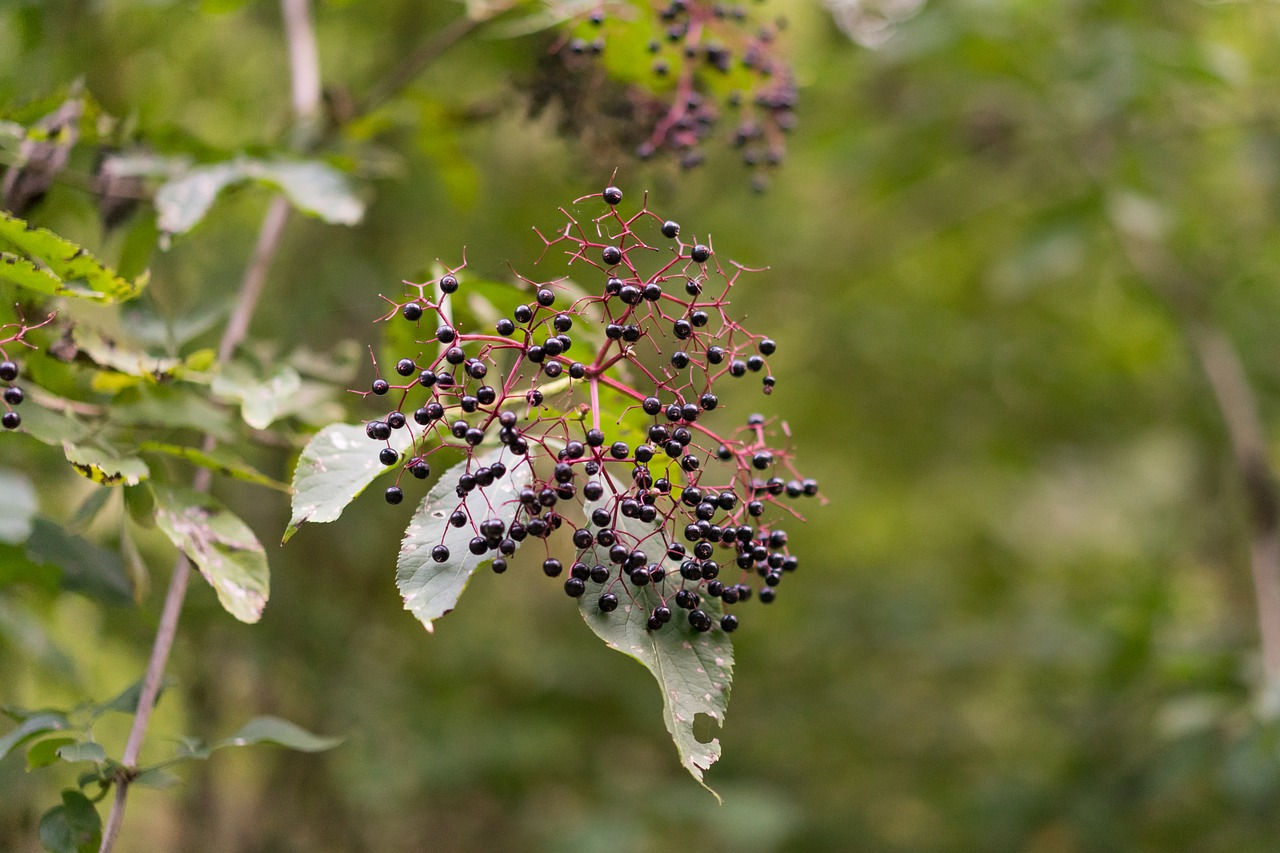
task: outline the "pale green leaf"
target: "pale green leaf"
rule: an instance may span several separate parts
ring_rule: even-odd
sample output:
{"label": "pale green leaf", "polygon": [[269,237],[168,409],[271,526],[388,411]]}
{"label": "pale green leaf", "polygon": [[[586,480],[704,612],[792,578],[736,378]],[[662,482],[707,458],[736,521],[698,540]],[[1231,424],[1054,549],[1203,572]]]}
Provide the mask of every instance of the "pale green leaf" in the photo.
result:
{"label": "pale green leaf", "polygon": [[169,234],[181,234],[191,229],[204,217],[222,190],[246,178],[243,165],[238,162],[228,162],[193,168],[180,176],[163,184],[157,191],[154,198],[157,214],[157,226],[161,232]]}
{"label": "pale green leaf", "polygon": [[[449,515],[461,507],[476,524],[488,518],[496,518],[509,526],[520,506],[517,495],[531,480],[531,466],[526,457],[504,456],[505,448],[499,447],[464,461],[444,472],[417,509],[405,533],[397,564],[397,584],[406,606],[431,631],[435,620],[451,611],[476,568],[492,561],[493,553],[477,556],[468,550],[469,542],[476,534],[470,524],[458,529],[449,524]],[[501,459],[507,465],[507,472],[487,488],[476,488],[463,501],[455,493],[458,477],[465,471],[492,464]],[[448,560],[438,564],[432,557],[432,548],[442,544],[450,550]]]}
{"label": "pale green leaf", "polygon": [[287,412],[301,385],[301,379],[296,370],[286,365],[281,367],[273,374],[264,378],[255,377],[246,367],[237,364],[227,366],[222,373],[214,379],[210,390],[217,396],[234,400],[240,403],[243,420],[254,429],[265,429],[273,422]]}
{"label": "pale green leaf", "polygon": [[[285,542],[306,522],[326,523],[337,519],[345,507],[367,487],[377,476],[390,470],[378,460],[378,450],[382,443],[370,441],[363,425],[331,424],[316,434],[302,451],[293,478],[292,517],[283,538]],[[411,444],[412,438],[408,429],[393,431],[388,444],[402,454]]]}
{"label": "pale green leaf", "polygon": [[345,738],[320,736],[312,733],[289,721],[273,716],[260,716],[251,720],[230,736],[214,744],[212,748],[216,749],[231,746],[244,746],[262,743],[272,743],[291,749],[306,752],[316,752],[332,749],[343,742]]}
{"label": "pale green leaf", "polygon": [[64,714],[56,712],[39,712],[28,716],[15,728],[0,738],[0,760],[16,747],[33,737],[44,732],[64,730],[69,727],[69,722]]}
{"label": "pale green leaf", "polygon": [[[663,699],[663,718],[685,768],[711,793],[702,773],[718,760],[722,751],[718,738],[701,743],[694,734],[695,720],[702,714],[722,726],[732,682],[733,652],[729,636],[718,627],[721,609],[720,599],[703,594],[700,608],[711,617],[714,627],[709,632],[699,632],[688,626],[687,611],[670,605],[674,612],[672,621],[658,631],[649,631],[646,621],[655,608],[674,595],[685,583],[679,574],[679,562],[663,556],[666,577],[662,583],[637,587],[624,577],[611,579],[609,589],[621,599],[617,610],[608,614],[599,609],[598,600],[606,585],[588,582],[586,592],[579,600],[580,612],[589,627],[609,646],[641,662],[658,681]],[[613,528],[637,541],[657,542],[654,525],[619,515]],[[590,565],[612,565],[606,548],[593,544],[581,558]],[[600,503],[587,502],[583,510],[588,517]]]}
{"label": "pale green leaf", "polygon": [[30,481],[23,473],[4,468],[0,473],[0,543],[11,544],[20,544],[30,536],[32,529],[32,521],[37,509],[37,500],[34,488]]}
{"label": "pale green leaf", "polygon": [[249,623],[259,621],[269,595],[269,572],[264,550],[249,527],[239,518],[210,496],[183,489],[155,487],[153,491],[156,499],[155,517],[157,525],[165,534],[191,561],[214,588],[223,607],[236,618]]}
{"label": "pale green leaf", "polygon": [[61,746],[56,751],[58,757],[67,762],[92,761],[98,763],[104,763],[107,759],[104,747],[99,743],[88,741]]}

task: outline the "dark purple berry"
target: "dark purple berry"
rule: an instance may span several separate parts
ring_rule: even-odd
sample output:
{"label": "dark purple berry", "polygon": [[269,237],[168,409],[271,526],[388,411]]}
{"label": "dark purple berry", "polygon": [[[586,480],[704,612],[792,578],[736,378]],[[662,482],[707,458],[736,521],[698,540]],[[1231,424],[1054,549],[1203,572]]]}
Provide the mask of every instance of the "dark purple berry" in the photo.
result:
{"label": "dark purple berry", "polygon": [[388,504],[395,505],[400,504],[403,500],[403,492],[399,487],[393,486],[387,489],[385,493],[385,498]]}
{"label": "dark purple berry", "polygon": [[451,294],[457,291],[459,284],[458,280],[453,274],[447,274],[442,276],[439,282],[439,286],[441,291],[446,294]]}
{"label": "dark purple berry", "polygon": [[703,263],[707,261],[711,254],[711,250],[703,244],[699,244],[694,246],[691,252],[691,257],[694,262],[699,263]]}
{"label": "dark purple berry", "polygon": [[664,222],[661,228],[661,233],[666,237],[672,239],[676,238],[679,234],[680,228],[679,224],[673,221],[669,220]]}
{"label": "dark purple berry", "polygon": [[390,466],[394,465],[399,461],[400,455],[394,448],[386,447],[381,450],[379,454],[379,461],[385,466]]}
{"label": "dark purple berry", "polygon": [[420,319],[423,313],[422,306],[415,302],[411,302],[404,305],[401,311],[403,317],[410,321],[416,321]]}
{"label": "dark purple berry", "polygon": [[376,395],[384,395],[389,391],[390,387],[388,382],[379,378],[372,383],[371,390]]}
{"label": "dark purple berry", "polygon": [[496,330],[499,335],[507,336],[513,334],[515,330],[515,324],[510,318],[501,318],[496,324]]}
{"label": "dark purple berry", "polygon": [[738,620],[736,616],[732,614],[726,614],[721,617],[720,624],[721,629],[726,633],[730,633],[736,630],[738,626]]}
{"label": "dark purple berry", "polygon": [[400,360],[396,366],[396,372],[402,376],[408,376],[416,372],[417,368],[412,359],[405,358]]}
{"label": "dark purple berry", "polygon": [[9,411],[3,414],[0,418],[0,423],[2,423],[4,428],[11,430],[16,429],[21,423],[21,417],[17,412]]}
{"label": "dark purple berry", "polygon": [[694,609],[689,612],[688,617],[689,623],[691,627],[700,632],[704,632],[709,631],[712,625],[711,617],[704,611],[700,609]]}
{"label": "dark purple berry", "polygon": [[603,593],[598,600],[598,607],[601,612],[609,613],[617,609],[619,601],[617,596],[612,593]]}
{"label": "dark purple berry", "polygon": [[612,246],[607,246],[602,249],[601,256],[604,263],[611,266],[620,263],[623,257],[623,253],[618,247]]}
{"label": "dark purple berry", "polygon": [[622,191],[618,187],[610,186],[603,191],[602,195],[605,202],[611,206],[615,206],[620,203],[623,197]]}

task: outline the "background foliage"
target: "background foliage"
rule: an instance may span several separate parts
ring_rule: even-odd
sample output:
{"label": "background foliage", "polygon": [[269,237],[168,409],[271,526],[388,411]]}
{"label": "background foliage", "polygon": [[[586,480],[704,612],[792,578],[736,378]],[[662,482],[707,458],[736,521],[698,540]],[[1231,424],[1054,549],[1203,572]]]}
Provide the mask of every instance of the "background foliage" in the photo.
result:
{"label": "background foliage", "polygon": [[[358,174],[368,212],[353,229],[294,217],[252,329],[258,363],[310,365],[342,387],[363,387],[371,372],[356,350],[347,367],[329,362],[348,340],[367,341],[384,293],[466,246],[470,268],[497,277],[508,257],[527,257],[556,205],[602,186],[616,165],[627,192],[650,189],[663,211],[708,229],[744,263],[771,266],[736,298],[783,344],[771,364],[781,383],[768,405],[787,418],[831,503],[790,535],[805,564],[774,607],[754,610],[736,637],[737,677],[720,761],[708,778],[726,800],[717,807],[673,759],[648,674],[600,645],[558,589],[527,566],[477,580],[432,637],[402,607],[393,583],[396,548],[410,508],[360,500],[334,525],[306,527],[280,550],[289,501],[261,487],[220,477],[214,494],[246,517],[270,554],[272,598],[257,626],[231,620],[206,584],[194,585],[147,751],[161,756],[179,734],[214,742],[263,713],[348,739],[333,752],[229,751],[179,769],[183,788],[135,792],[122,850],[320,850],[477,849],[648,850],[684,845],[716,850],[1271,850],[1280,842],[1280,731],[1262,711],[1246,515],[1221,420],[1178,315],[1134,266],[1125,240],[1156,240],[1192,273],[1197,308],[1236,344],[1274,437],[1280,386],[1274,279],[1280,112],[1275,106],[1280,12],[1273,4],[1079,0],[783,4],[800,88],[799,122],[769,192],[757,195],[727,148],[690,173],[557,136],[554,114],[530,122],[518,80],[531,80],[552,36],[465,38],[379,110],[344,128],[327,155]],[[157,152],[211,162],[241,156],[267,161],[288,142],[287,64],[274,3],[109,2],[0,5],[0,102],[6,118],[28,123],[53,108],[73,80]],[[0,699],[26,708],[109,700],[142,672],[172,551],[157,537],[138,543],[155,573],[135,607],[92,600],[48,572],[33,580],[14,551],[0,556]],[[190,326],[192,347],[216,345],[200,316],[222,317],[249,256],[269,191],[247,183],[219,198],[206,220],[150,259],[149,309]],[[463,14],[452,3],[318,3],[321,61],[335,103],[361,98],[419,43]],[[136,275],[134,225],[104,233],[90,195],[73,182],[56,184],[32,218]],[[37,850],[36,823],[75,775],[26,774],[21,752],[0,764],[0,848]],[[41,514],[66,523],[93,485],[68,475],[62,448],[3,434],[0,463],[37,484]],[[293,459],[287,447],[235,445],[263,473],[287,481]],[[122,741],[128,718],[110,714],[97,723],[100,741]],[[89,528],[96,541],[115,542],[106,516]]]}

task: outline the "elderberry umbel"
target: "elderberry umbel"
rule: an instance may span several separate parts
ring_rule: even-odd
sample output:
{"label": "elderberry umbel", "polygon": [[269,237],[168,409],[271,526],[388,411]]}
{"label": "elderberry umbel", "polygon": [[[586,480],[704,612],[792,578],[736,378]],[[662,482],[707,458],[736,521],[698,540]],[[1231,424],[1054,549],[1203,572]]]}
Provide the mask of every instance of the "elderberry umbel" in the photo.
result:
{"label": "elderberry umbel", "polygon": [[[737,151],[753,174],[753,185],[762,190],[767,184],[766,170],[780,163],[786,151],[785,136],[795,125],[796,86],[779,37],[786,20],[762,23],[746,5],[718,0],[664,0],[625,6],[626,13],[610,14],[621,7],[600,4],[588,9],[555,47],[559,65],[546,71],[557,78],[534,88],[534,113],[555,97],[563,103],[563,129],[599,134],[608,121],[632,124],[618,128],[616,136],[630,141],[641,158],[670,154],[686,169],[703,163],[705,141],[718,136]],[[648,80],[628,86],[625,96],[607,104],[588,103],[609,95],[602,81],[610,50],[621,50],[631,58],[635,39],[640,39],[648,61]],[[574,86],[574,77],[596,77],[590,82]],[[592,119],[575,121],[571,118],[580,111]]]}
{"label": "elderberry umbel", "polygon": [[[574,211],[544,244],[543,256],[561,254],[573,276],[544,281],[517,275],[527,300],[486,328],[467,328],[449,300],[467,296],[465,261],[428,282],[414,283],[383,319],[418,327],[416,351],[397,354],[392,378],[376,377],[362,394],[380,410],[365,426],[381,465],[398,466],[397,482],[385,492],[388,503],[399,504],[412,480],[430,477],[432,457],[447,447],[465,458],[447,484],[458,502],[442,516],[451,528],[470,532],[464,548],[503,573],[516,549],[534,544],[542,553],[542,573],[561,582],[565,592],[609,614],[624,601],[643,608],[649,630],[735,631],[739,619],[724,609],[752,599],[771,603],[781,581],[798,566],[782,521],[802,518],[795,503],[818,495],[818,483],[795,470],[786,423],[762,415],[736,416],[720,401],[753,389],[768,396],[776,386],[768,361],[780,348],[774,339],[747,331],[729,311],[729,294],[749,269],[723,258],[708,236],[650,211],[646,204],[628,212],[619,187],[575,200]],[[429,553],[438,564],[458,559],[442,538]],[[549,541],[560,529],[564,551]]]}

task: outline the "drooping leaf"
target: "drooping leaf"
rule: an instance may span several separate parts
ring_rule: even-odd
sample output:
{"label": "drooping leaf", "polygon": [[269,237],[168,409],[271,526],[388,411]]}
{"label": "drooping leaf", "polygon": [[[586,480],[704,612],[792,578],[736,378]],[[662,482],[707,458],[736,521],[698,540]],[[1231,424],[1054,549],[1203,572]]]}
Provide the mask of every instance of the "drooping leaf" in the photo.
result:
{"label": "drooping leaf", "polygon": [[20,544],[30,536],[32,529],[32,521],[37,509],[37,500],[35,491],[29,479],[19,472],[3,468],[0,472],[0,543],[11,544]]}
{"label": "drooping leaf", "polygon": [[62,804],[51,809],[42,816],[39,826],[40,843],[51,853],[94,853],[101,842],[101,820],[92,802],[79,790],[69,789],[62,792]]}
{"label": "drooping leaf", "polygon": [[29,405],[25,405],[22,412],[22,424],[19,430],[44,444],[51,446],[60,446],[66,441],[77,442],[83,439],[91,430],[73,413],[69,405],[64,405],[61,410],[47,407],[42,399],[40,403],[33,402]]}
{"label": "drooping leaf", "polygon": [[272,743],[294,750],[306,752],[317,752],[331,749],[341,744],[346,738],[321,736],[312,733],[294,723],[277,717],[265,715],[251,720],[230,736],[214,744],[213,749],[234,746],[244,746],[262,743]]}
{"label": "drooping leaf", "polygon": [[146,453],[158,453],[184,459],[191,463],[230,477],[288,493],[292,490],[289,485],[274,479],[254,468],[225,447],[217,447],[210,451],[204,451],[199,448],[153,441],[147,441],[139,444],[139,451]]}
{"label": "drooping leaf", "polygon": [[158,190],[155,199],[160,230],[168,234],[181,234],[193,228],[207,213],[219,194],[230,186],[249,180],[254,180],[280,189],[296,208],[330,223],[351,225],[361,221],[365,205],[355,194],[345,176],[335,168],[321,161],[258,160],[249,158],[239,158],[232,161],[195,167],[167,182]]}
{"label": "drooping leaf", "polygon": [[[468,551],[469,542],[476,534],[470,525],[458,529],[449,524],[449,515],[461,507],[476,524],[487,518],[496,518],[509,526],[520,504],[516,496],[531,480],[532,469],[526,457],[505,456],[506,472],[489,487],[475,489],[463,500],[456,496],[457,479],[464,471],[490,465],[503,457],[504,448],[496,448],[457,465],[444,472],[417,509],[405,533],[397,564],[397,584],[406,605],[430,632],[435,620],[451,611],[476,568],[492,561],[493,553],[477,556]],[[449,549],[449,557],[443,562],[435,562],[432,549],[439,544]]]}
{"label": "drooping leaf", "polygon": [[197,167],[162,185],[156,193],[154,199],[158,215],[157,226],[161,232],[172,234],[185,233],[203,219],[219,194],[227,187],[246,178],[242,166],[234,161]]}
{"label": "drooping leaf", "polygon": [[210,390],[217,396],[234,400],[241,404],[242,417],[247,424],[256,429],[265,429],[288,410],[301,386],[301,377],[292,367],[285,365],[268,377],[258,378],[242,365],[235,364],[226,366],[223,372],[214,379]]}
{"label": "drooping leaf", "polygon": [[[316,434],[303,450],[294,473],[293,484],[292,516],[282,541],[287,541],[306,522],[326,523],[337,519],[345,507],[360,494],[377,476],[390,470],[379,461],[377,451],[379,445],[368,438],[363,425],[331,424]],[[410,446],[411,437],[407,430],[394,430],[389,441],[390,446],[402,454]]]}
{"label": "drooping leaf", "polygon": [[59,712],[48,711],[35,713],[28,716],[15,728],[0,738],[0,761],[16,747],[39,734],[46,732],[63,730],[69,728],[69,723],[65,715]]}
{"label": "drooping leaf", "polygon": [[297,209],[331,224],[355,225],[363,218],[365,204],[357,197],[344,174],[323,161],[292,162],[287,160],[257,163],[251,170],[251,176],[277,186]]}
{"label": "drooping leaf", "polygon": [[100,302],[125,301],[139,295],[148,281],[145,273],[131,281],[122,278],[76,244],[46,229],[32,228],[24,221],[0,210],[0,245],[10,246],[14,251],[0,252],[0,279],[43,294],[78,297]]}
{"label": "drooping leaf", "polygon": [[248,623],[259,621],[269,595],[269,570],[264,550],[249,527],[213,497],[185,489],[154,487],[156,524],[165,534],[191,561],[214,588],[223,607],[236,618]]}
{"label": "drooping leaf", "polygon": [[161,790],[169,789],[181,784],[181,779],[175,774],[162,767],[155,767],[140,772],[132,781],[131,785]]}
{"label": "drooping leaf", "polygon": [[60,525],[48,519],[38,516],[34,519],[32,533],[25,544],[26,556],[37,564],[52,564],[61,569],[61,584],[64,589],[81,593],[109,604],[126,605],[133,603],[131,584],[117,554],[81,537],[70,534]]}
{"label": "drooping leaf", "polygon": [[78,473],[95,483],[108,486],[125,485],[135,485],[149,477],[149,469],[143,460],[136,458],[117,458],[104,449],[92,446],[74,444],[69,441],[63,441],[64,456]]}
{"label": "drooping leaf", "polygon": [[[663,718],[685,768],[708,790],[716,794],[703,780],[703,773],[720,758],[721,746],[716,737],[703,744],[695,735],[695,720],[702,714],[722,726],[732,682],[733,652],[729,636],[717,626],[722,612],[720,599],[703,594],[700,608],[712,619],[713,630],[699,633],[689,625],[687,611],[673,607],[673,621],[656,631],[650,631],[646,623],[656,607],[670,599],[684,583],[679,574],[679,562],[662,555],[666,576],[662,583],[636,587],[627,578],[610,580],[609,588],[620,600],[617,610],[607,613],[600,610],[597,602],[606,585],[588,581],[585,594],[579,599],[579,609],[588,626],[611,648],[630,656],[645,666],[659,683],[663,700]],[[638,541],[656,543],[656,526],[619,515],[613,528]],[[591,565],[612,565],[606,548],[593,544],[582,558]],[[602,502],[586,502],[584,510],[588,518]]]}

